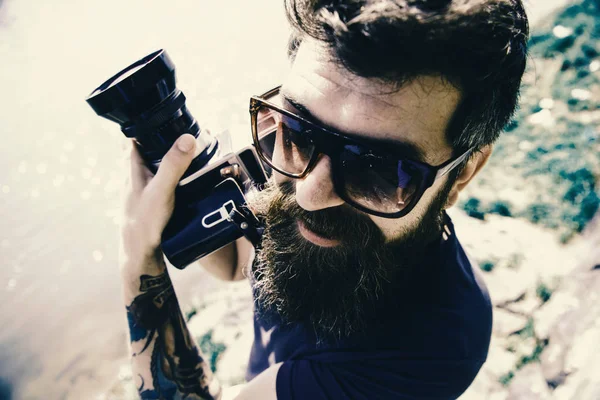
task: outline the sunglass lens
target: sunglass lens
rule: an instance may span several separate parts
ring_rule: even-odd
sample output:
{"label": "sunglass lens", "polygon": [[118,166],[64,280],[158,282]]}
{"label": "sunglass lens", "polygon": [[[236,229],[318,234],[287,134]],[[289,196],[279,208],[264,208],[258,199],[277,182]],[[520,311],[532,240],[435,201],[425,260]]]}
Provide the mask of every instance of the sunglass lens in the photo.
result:
{"label": "sunglass lens", "polygon": [[409,162],[396,159],[376,156],[360,147],[353,145],[346,145],[340,156],[340,175],[347,198],[369,210],[389,214],[398,213],[410,205],[418,193],[422,180],[421,172]]}
{"label": "sunglass lens", "polygon": [[264,106],[257,112],[256,123],[256,133],[257,131],[259,149],[262,154],[273,167],[283,172],[291,174],[300,174],[305,171],[315,150],[315,146],[310,138],[310,133],[308,128],[300,121],[294,118],[289,117],[273,109]]}

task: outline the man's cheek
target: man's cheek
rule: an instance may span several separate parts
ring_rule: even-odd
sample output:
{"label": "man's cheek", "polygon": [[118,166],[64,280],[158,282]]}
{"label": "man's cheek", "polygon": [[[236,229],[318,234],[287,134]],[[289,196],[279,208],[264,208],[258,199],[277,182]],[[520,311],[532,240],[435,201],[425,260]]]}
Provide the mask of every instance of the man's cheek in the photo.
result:
{"label": "man's cheek", "polygon": [[274,170],[273,171],[272,178],[274,183],[279,186],[280,186],[287,182],[292,182],[290,178]]}
{"label": "man's cheek", "polygon": [[407,233],[415,229],[420,222],[420,217],[424,211],[419,208],[418,205],[407,215],[403,217],[394,219],[383,218],[374,216],[370,216],[371,220],[372,220],[384,237],[386,243],[400,239],[403,239]]}
{"label": "man's cheek", "polygon": [[400,231],[399,227],[400,219],[390,219],[374,216],[372,215],[368,215],[369,218],[380,232],[382,233],[386,241],[390,240],[395,239]]}

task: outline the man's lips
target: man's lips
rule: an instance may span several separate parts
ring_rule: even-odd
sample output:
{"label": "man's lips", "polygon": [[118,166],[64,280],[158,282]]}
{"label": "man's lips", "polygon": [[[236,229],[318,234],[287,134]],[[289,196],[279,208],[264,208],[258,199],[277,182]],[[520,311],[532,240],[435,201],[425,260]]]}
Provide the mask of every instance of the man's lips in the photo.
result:
{"label": "man's lips", "polygon": [[338,240],[330,239],[323,237],[312,231],[308,228],[305,225],[302,221],[298,220],[297,223],[298,229],[301,235],[307,240],[316,245],[323,247],[334,247],[342,243]]}

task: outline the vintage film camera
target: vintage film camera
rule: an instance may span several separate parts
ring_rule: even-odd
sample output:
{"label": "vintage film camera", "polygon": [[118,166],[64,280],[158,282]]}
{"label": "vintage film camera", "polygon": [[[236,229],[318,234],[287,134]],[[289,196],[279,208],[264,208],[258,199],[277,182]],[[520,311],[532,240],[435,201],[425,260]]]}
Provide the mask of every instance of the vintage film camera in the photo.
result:
{"label": "vintage film camera", "polygon": [[184,94],[176,88],[175,66],[164,50],[158,50],[127,67],[103,83],[85,99],[97,114],[119,124],[125,136],[132,138],[150,170],[156,172],[162,158],[181,134],[190,133],[196,137],[199,152],[177,187],[174,213],[163,233],[161,247],[168,261],[176,267],[182,269],[196,260],[244,236],[257,246],[263,231],[258,220],[245,205],[246,201],[244,195],[251,187],[258,187],[266,182],[267,175],[252,145],[234,153],[220,148],[220,141],[202,129],[186,107]]}

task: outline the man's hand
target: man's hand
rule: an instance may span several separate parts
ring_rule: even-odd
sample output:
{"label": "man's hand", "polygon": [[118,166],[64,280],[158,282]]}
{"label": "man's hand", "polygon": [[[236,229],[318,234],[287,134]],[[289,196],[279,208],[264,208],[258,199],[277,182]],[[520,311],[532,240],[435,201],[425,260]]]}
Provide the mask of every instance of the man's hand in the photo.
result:
{"label": "man's hand", "polygon": [[161,254],[159,250],[162,233],[170,218],[174,208],[175,190],[180,179],[189,166],[195,155],[196,144],[193,135],[187,134],[181,136],[163,158],[156,176],[146,167],[136,147],[131,145],[130,173],[126,189],[124,217],[122,225],[122,255],[124,259],[122,265],[132,262],[137,264],[157,258]]}
{"label": "man's hand", "polygon": [[196,141],[192,135],[182,135],[163,158],[155,176],[146,167],[135,146],[131,148],[130,173],[126,191],[124,217],[122,228],[121,257],[121,273],[123,280],[123,292],[130,332],[132,359],[132,369],[141,399],[180,398],[215,400],[221,397],[221,389],[187,327],[173,288],[160,248],[162,233],[170,218],[174,208],[176,186],[195,156]]}

